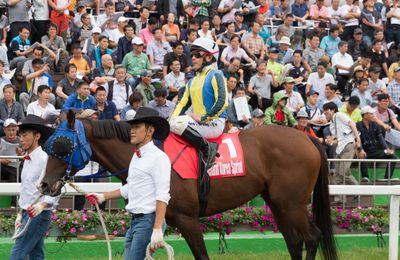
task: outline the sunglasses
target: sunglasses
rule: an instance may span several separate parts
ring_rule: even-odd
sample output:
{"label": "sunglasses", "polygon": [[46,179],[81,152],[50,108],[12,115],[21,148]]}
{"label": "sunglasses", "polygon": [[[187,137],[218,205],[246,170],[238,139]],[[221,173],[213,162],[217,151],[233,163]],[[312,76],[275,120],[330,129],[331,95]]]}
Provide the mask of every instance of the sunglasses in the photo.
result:
{"label": "sunglasses", "polygon": [[191,54],[192,58],[194,56],[196,58],[201,58],[206,55],[206,53],[202,51],[192,51]]}

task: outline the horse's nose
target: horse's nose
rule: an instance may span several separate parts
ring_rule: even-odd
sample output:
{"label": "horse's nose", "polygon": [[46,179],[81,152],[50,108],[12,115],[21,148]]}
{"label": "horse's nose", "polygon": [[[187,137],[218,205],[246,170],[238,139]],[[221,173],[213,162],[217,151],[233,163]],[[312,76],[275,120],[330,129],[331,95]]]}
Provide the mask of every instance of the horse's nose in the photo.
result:
{"label": "horse's nose", "polygon": [[50,191],[49,186],[46,182],[41,182],[38,186],[38,190],[42,193],[40,194],[46,195],[50,195]]}

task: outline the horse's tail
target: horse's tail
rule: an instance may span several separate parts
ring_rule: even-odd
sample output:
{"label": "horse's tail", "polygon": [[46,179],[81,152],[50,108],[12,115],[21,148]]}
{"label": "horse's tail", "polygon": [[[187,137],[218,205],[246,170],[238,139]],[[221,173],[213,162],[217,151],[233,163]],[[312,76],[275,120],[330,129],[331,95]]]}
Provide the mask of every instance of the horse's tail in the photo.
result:
{"label": "horse's tail", "polygon": [[327,157],[324,149],[317,139],[313,138],[310,138],[320,153],[321,163],[320,169],[318,177],[316,184],[314,188],[313,197],[313,208],[312,206],[313,219],[318,228],[321,230],[322,234],[321,248],[324,259],[329,260],[334,260],[338,259],[336,248],[336,243],[334,239],[332,227],[330,202],[329,195],[329,183],[328,179],[329,171]]}

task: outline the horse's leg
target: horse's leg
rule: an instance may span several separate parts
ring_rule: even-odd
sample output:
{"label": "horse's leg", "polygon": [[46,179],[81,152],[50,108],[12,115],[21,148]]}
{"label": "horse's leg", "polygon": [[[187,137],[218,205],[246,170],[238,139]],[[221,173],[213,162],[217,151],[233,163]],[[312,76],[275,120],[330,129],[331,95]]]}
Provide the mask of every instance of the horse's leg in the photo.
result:
{"label": "horse's leg", "polygon": [[193,217],[178,213],[179,212],[174,212],[171,214],[172,220],[173,225],[178,228],[183,237],[184,237],[192,252],[192,253],[196,260],[208,260],[209,258],[205,244],[202,234],[200,230],[200,225],[198,217]]}
{"label": "horse's leg", "polygon": [[275,203],[271,200],[266,191],[261,194],[273,213],[275,220],[279,230],[282,234],[284,238],[287,245],[288,250],[293,260],[302,260],[303,239],[302,232],[298,232],[300,231],[297,224],[297,218],[301,218],[304,213],[292,209],[288,210],[288,208],[282,205],[286,205],[280,201],[281,204]]}
{"label": "horse's leg", "polygon": [[321,232],[320,230],[313,222],[309,221],[309,228],[310,230],[309,235],[304,238],[306,246],[307,253],[306,256],[306,260],[311,260],[315,259],[318,247],[321,237]]}

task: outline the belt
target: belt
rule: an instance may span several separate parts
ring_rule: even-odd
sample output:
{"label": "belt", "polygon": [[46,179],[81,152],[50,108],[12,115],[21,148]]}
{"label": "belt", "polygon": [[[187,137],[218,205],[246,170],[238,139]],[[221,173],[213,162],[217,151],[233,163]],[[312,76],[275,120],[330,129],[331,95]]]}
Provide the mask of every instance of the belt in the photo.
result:
{"label": "belt", "polygon": [[132,213],[130,214],[132,218],[133,219],[137,219],[142,217],[146,215],[156,214],[154,213],[146,213],[148,214],[142,213]]}

